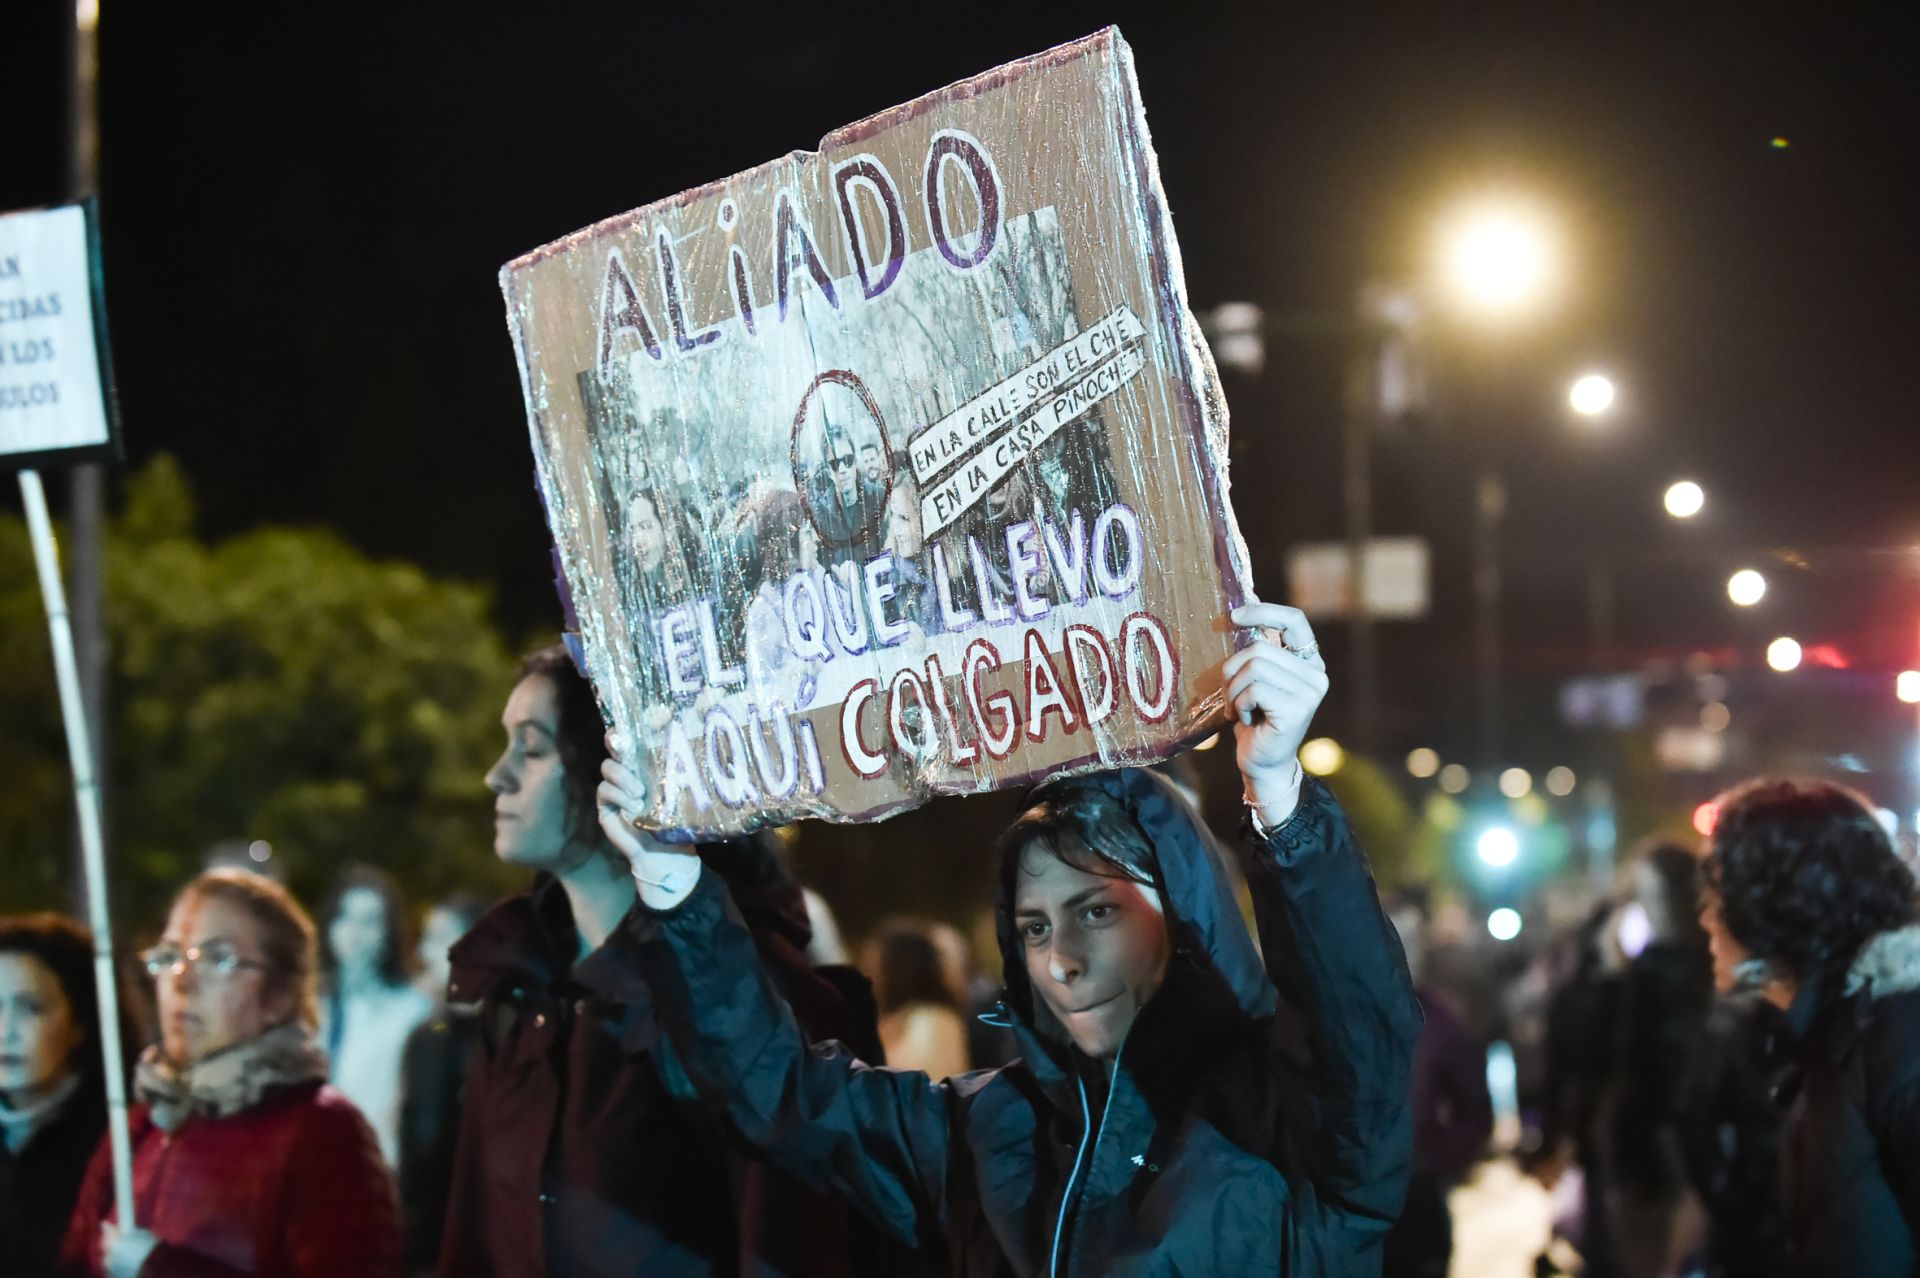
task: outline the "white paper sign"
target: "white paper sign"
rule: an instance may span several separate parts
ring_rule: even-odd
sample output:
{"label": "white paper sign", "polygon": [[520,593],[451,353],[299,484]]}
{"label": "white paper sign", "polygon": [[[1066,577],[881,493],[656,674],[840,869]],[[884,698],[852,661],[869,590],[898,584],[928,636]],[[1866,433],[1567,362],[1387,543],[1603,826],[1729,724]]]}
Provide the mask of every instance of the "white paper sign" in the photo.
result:
{"label": "white paper sign", "polygon": [[76,205],[0,216],[0,457],[9,458],[106,446],[112,439],[102,383],[89,265],[89,239],[85,211]]}

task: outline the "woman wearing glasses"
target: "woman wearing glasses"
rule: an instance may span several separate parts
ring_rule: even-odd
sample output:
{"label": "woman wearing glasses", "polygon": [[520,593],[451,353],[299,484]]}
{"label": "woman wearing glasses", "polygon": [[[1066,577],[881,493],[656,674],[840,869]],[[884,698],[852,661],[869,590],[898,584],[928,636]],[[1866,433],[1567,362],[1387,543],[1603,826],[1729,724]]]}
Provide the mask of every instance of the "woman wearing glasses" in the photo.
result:
{"label": "woman wearing glasses", "polygon": [[194,879],[175,901],[161,942],[141,956],[156,985],[162,1040],[138,1061],[131,1116],[136,1227],[115,1219],[109,1154],[104,1141],[95,1154],[69,1226],[62,1259],[67,1273],[115,1278],[230,1275],[299,1278],[397,1275],[402,1271],[399,1218],[393,1185],[367,1122],[325,1082],[327,1060],[314,1041],[316,944],[314,924],[282,886],[246,871],[215,870]]}

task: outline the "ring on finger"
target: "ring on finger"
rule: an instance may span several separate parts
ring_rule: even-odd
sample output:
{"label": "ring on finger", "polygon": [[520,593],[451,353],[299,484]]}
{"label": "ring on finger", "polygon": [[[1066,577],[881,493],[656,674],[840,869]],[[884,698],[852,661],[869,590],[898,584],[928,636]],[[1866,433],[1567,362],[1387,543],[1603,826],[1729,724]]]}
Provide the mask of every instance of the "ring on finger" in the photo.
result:
{"label": "ring on finger", "polygon": [[1318,654],[1320,650],[1320,646],[1317,640],[1297,648],[1282,645],[1288,651],[1301,658],[1310,658]]}

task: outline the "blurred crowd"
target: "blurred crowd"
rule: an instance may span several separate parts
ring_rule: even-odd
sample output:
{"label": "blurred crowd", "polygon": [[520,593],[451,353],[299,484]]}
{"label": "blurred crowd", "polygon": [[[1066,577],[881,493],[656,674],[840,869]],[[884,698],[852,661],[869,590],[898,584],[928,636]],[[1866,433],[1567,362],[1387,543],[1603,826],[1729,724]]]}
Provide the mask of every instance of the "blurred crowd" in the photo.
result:
{"label": "blurred crowd", "polygon": [[[887,918],[848,955],[827,903],[801,885],[771,835],[700,848],[751,942],[767,995],[703,993],[730,959],[695,936],[669,969],[639,917],[653,880],[604,836],[606,750],[592,693],[562,648],[530,656],[502,714],[507,747],[490,774],[501,859],[531,872],[529,890],[503,901],[408,902],[387,874],[350,866],[314,912],[255,869],[211,868],[183,886],[120,1005],[129,1060],[102,1061],[92,939],[75,921],[49,914],[0,919],[0,1232],[8,1274],[280,1275],[928,1272],[932,1227],[882,1228],[896,1192],[1027,1141],[1044,1167],[1072,1173],[1030,1242],[996,1242],[1011,1273],[1068,1244],[1095,1251],[1090,1223],[1068,1224],[1089,1126],[1054,1151],[1030,1118],[945,1158],[945,1172],[901,1167],[928,1155],[910,1129],[876,1153],[871,1117],[858,1158],[816,1134],[859,1096],[873,1065],[924,1074],[949,1122],[1004,1121],[987,1079],[1028,1079],[1038,1014],[1002,936],[921,918]],[[1864,800],[1825,782],[1757,780],[1724,796],[1705,848],[1649,844],[1632,857],[1622,888],[1568,935],[1527,954],[1478,941],[1454,902],[1407,890],[1382,901],[1424,1022],[1408,1063],[1393,1054],[1392,969],[1352,1029],[1351,1060],[1393,1086],[1368,1155],[1389,1168],[1341,1207],[1362,1223],[1346,1260],[1293,1260],[1296,1272],[1445,1276],[1454,1250],[1450,1199],[1495,1158],[1512,1159],[1552,1195],[1555,1236],[1534,1271],[1619,1277],[1915,1274],[1920,1256],[1920,946],[1912,874]],[[1258,869],[1220,880],[1251,917],[1281,1001],[1313,1010],[1328,992],[1290,979],[1287,964],[1312,970],[1312,937],[1272,924]],[[842,1044],[853,1074],[836,1080],[755,1059],[713,1066],[766,1005],[809,1042]],[[116,1219],[107,1133],[106,1069],[128,1080],[137,1225]],[[1110,1107],[1121,1091],[1121,1059],[1072,1033],[1060,1058]],[[1160,1028],[1176,1073],[1235,1075],[1234,1048]],[[1163,912],[1180,892],[1159,860],[1135,873],[1120,856],[1121,873],[1153,887]],[[1129,781],[1129,812],[1180,802],[1162,782]],[[1191,1152],[1155,1135],[1131,1159],[1143,1173]],[[1238,1182],[1201,1177],[1176,1201],[1203,1222],[1206,1196]],[[1215,969],[1232,976],[1234,951],[1209,930]],[[1044,1070],[1017,1086],[1026,1104],[1055,1084]],[[1195,1113],[1246,1105],[1215,1099],[1179,1092]],[[770,1162],[749,1146],[820,1145]],[[1258,821],[1254,847],[1290,847]],[[1284,1090],[1266,1123],[1294,1123]],[[945,1260],[964,1270],[950,1218]],[[1191,1006],[1217,996],[1196,976]],[[832,1171],[793,1176],[813,1156]],[[1318,811],[1313,781],[1295,802]]]}
{"label": "blurred crowd", "polygon": [[[1649,839],[1628,858],[1620,887],[1571,928],[1530,950],[1488,941],[1418,893],[1400,897],[1390,912],[1406,943],[1427,1018],[1412,1083],[1416,1163],[1406,1208],[1388,1243],[1387,1274],[1445,1275],[1452,1246],[1448,1194],[1490,1167],[1491,1154],[1531,1175],[1551,1205],[1551,1235],[1532,1271],[1620,1278],[1786,1278],[1790,1275],[1909,1275],[1920,1271],[1913,1238],[1920,1214],[1920,943],[1912,872],[1866,799],[1826,782],[1761,779],[1721,796],[1714,829],[1701,848]],[[1510,1126],[1498,1131],[1502,1099]]]}

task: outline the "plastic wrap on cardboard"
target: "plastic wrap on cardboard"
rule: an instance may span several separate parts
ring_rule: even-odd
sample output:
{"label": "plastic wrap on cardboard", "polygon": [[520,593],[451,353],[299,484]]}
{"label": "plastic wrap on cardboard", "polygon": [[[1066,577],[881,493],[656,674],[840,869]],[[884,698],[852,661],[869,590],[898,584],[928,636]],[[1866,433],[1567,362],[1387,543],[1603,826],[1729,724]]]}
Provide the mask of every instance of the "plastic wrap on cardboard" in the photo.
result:
{"label": "plastic wrap on cardboard", "polygon": [[1247,592],[1246,554],[1226,496],[1226,416],[1211,361],[1193,320],[1126,43],[1112,29],[955,85],[834,132],[820,146],[597,224],[508,264],[500,274],[524,384],[537,469],[591,679],[610,723],[649,782],[648,823],[684,836],[733,832],[804,816],[874,820],[928,799],[1166,756],[1224,723],[1219,671],[1236,640],[1224,616]]}

